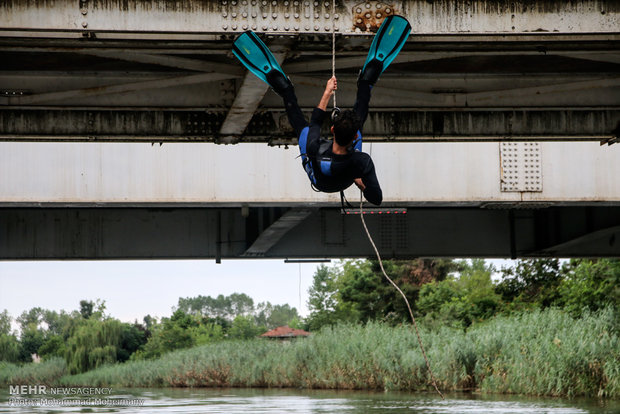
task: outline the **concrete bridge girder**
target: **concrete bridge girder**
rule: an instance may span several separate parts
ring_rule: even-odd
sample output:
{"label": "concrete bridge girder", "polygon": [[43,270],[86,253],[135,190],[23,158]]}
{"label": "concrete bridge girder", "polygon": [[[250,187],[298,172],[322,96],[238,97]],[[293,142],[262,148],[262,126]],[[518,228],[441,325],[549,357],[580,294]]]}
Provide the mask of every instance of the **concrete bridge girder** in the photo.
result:
{"label": "concrete bridge girder", "polygon": [[[294,82],[303,108],[312,109],[331,70],[331,23],[337,30],[337,72],[340,79],[339,102],[349,106],[354,101],[356,74],[378,22],[377,13],[404,13],[415,27],[410,41],[373,93],[370,120],[375,120],[366,132],[369,140],[436,140],[569,139],[610,140],[620,116],[620,53],[617,23],[619,9],[615,2],[546,0],[535,5],[525,1],[470,2],[406,0],[393,3],[338,1],[336,17],[325,2],[289,1],[265,2],[183,2],[173,4],[156,1],[137,2],[124,8],[116,1],[56,1],[53,7],[8,0],[0,10],[0,56],[5,64],[0,74],[0,140],[62,140],[259,142],[294,143],[282,119],[280,99],[254,80],[230,55],[230,44],[235,35],[246,28],[267,32],[266,41],[284,59],[283,66]],[[473,125],[489,125],[488,130],[477,130]],[[558,131],[559,119],[568,120]]]}

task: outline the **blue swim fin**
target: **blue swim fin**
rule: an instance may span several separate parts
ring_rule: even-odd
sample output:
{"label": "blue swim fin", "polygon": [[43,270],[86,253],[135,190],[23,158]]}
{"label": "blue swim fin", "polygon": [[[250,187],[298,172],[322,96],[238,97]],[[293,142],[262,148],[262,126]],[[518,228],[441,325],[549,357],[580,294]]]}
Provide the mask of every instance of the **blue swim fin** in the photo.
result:
{"label": "blue swim fin", "polygon": [[368,81],[372,86],[376,82],[381,74],[390,64],[396,57],[404,45],[408,38],[411,30],[411,25],[403,16],[392,15],[385,18],[374,38],[365,63],[360,73],[359,80],[363,80]]}
{"label": "blue swim fin", "polygon": [[246,31],[239,36],[234,42],[232,52],[248,70],[272,87],[275,92],[281,95],[284,89],[291,85],[291,83],[268,48],[254,32],[250,31]]}

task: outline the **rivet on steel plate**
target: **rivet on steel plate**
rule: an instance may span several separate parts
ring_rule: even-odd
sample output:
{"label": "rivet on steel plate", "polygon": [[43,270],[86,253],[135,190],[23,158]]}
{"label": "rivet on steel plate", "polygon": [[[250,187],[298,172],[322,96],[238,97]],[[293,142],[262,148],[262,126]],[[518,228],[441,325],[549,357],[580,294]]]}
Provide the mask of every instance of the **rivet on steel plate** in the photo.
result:
{"label": "rivet on steel plate", "polygon": [[291,30],[290,29],[289,26],[284,26],[284,30],[287,31]]}
{"label": "rivet on steel plate", "polygon": [[257,28],[257,26],[255,25],[253,25],[251,26],[252,30],[256,30]]}
{"label": "rivet on steel plate", "polygon": [[243,18],[247,18],[248,17],[248,13],[247,12],[243,12],[242,15]]}
{"label": "rivet on steel plate", "polygon": [[284,16],[287,20],[290,16],[289,13],[285,13]]}
{"label": "rivet on steel plate", "polygon": [[225,10],[222,14],[222,17],[227,17],[228,15],[228,14]]}
{"label": "rivet on steel plate", "polygon": [[371,4],[370,3],[366,3],[365,6],[368,10],[371,6]]}
{"label": "rivet on steel plate", "polygon": [[88,23],[85,21],[82,22],[82,27],[85,28],[88,26]]}
{"label": "rivet on steel plate", "polygon": [[256,12],[252,12],[252,18],[256,18],[257,17],[257,13]]}
{"label": "rivet on steel plate", "polygon": [[227,30],[228,26],[227,24],[223,24],[222,27],[224,30]]}
{"label": "rivet on steel plate", "polygon": [[315,31],[319,31],[320,27],[317,25],[315,25],[314,28]]}
{"label": "rivet on steel plate", "polygon": [[248,26],[249,25],[245,24],[242,26],[242,29],[245,30],[243,31],[248,30]]}
{"label": "rivet on steel plate", "polygon": [[276,19],[277,17],[277,13],[273,13],[272,16],[273,19]]}
{"label": "rivet on steel plate", "polygon": [[295,13],[294,16],[295,19],[298,19],[299,18],[299,14],[297,13]]}
{"label": "rivet on steel plate", "polygon": [[81,11],[82,15],[87,15],[88,11],[86,8],[82,8]]}
{"label": "rivet on steel plate", "polygon": [[235,0],[233,0],[231,3],[233,6],[237,4],[237,1]]}
{"label": "rivet on steel plate", "polygon": [[231,14],[232,18],[236,18],[237,17],[237,13],[233,13]]}
{"label": "rivet on steel plate", "polygon": [[329,19],[330,16],[329,13],[325,13],[324,17],[327,19]]}
{"label": "rivet on steel plate", "polygon": [[234,24],[230,27],[234,30],[237,30],[237,26],[238,25]]}

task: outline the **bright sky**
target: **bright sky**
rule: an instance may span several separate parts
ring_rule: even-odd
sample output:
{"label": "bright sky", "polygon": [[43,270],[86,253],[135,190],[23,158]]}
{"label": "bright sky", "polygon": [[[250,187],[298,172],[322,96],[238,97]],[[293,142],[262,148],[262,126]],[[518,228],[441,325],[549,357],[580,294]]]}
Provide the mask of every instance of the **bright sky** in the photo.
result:
{"label": "bright sky", "polygon": [[[282,260],[223,260],[220,265],[211,260],[163,260],[137,261],[0,261],[0,312],[6,308],[14,319],[24,311],[38,306],[45,309],[70,311],[79,309],[79,301],[84,299],[94,301],[98,299],[105,300],[107,314],[126,322],[140,321],[147,314],[158,317],[170,316],[172,307],[177,305],[179,297],[212,296],[244,293],[253,298],[255,305],[263,301],[294,306],[303,317],[308,315],[307,301],[309,287],[319,263],[286,263]],[[510,265],[512,261],[496,259],[486,261],[494,264],[497,270],[504,266]]]}
{"label": "bright sky", "polygon": [[108,314],[123,321],[132,322],[136,319],[141,322],[143,317],[148,314],[159,317],[170,316],[172,307],[176,305],[179,297],[212,296],[244,293],[253,298],[255,304],[266,301],[276,304],[287,304],[298,309],[302,317],[307,315],[308,290],[318,263],[286,263],[282,260],[223,260],[220,265],[211,260],[199,260],[153,261],[68,261],[0,262],[0,312],[6,308],[14,319],[24,311],[37,306],[45,309],[69,311],[79,309],[79,300],[105,300]]}

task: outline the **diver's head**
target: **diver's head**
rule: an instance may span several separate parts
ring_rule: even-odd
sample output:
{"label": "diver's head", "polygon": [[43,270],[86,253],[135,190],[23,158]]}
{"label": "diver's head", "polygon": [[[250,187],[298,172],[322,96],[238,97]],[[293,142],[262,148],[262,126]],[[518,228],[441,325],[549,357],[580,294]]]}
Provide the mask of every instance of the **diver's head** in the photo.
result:
{"label": "diver's head", "polygon": [[359,129],[360,120],[356,113],[351,110],[343,110],[335,118],[331,129],[334,135],[334,138],[337,144],[341,146],[346,147],[350,145],[356,137]]}

